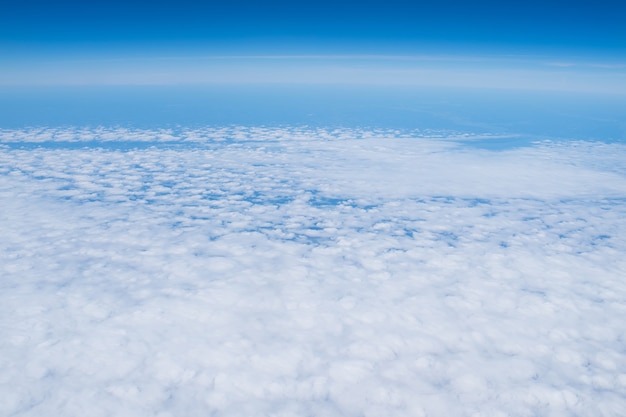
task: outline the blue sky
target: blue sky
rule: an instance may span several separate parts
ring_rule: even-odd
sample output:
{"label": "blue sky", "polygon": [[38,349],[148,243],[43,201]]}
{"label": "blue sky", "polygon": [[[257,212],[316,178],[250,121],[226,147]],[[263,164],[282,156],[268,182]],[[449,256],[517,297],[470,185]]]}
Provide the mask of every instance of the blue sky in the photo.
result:
{"label": "blue sky", "polygon": [[364,52],[368,47],[385,49],[397,44],[408,50],[429,45],[507,49],[550,49],[624,51],[626,32],[621,18],[626,7],[615,2],[582,0],[542,2],[536,1],[466,1],[452,0],[433,2],[373,1],[332,1],[299,2],[278,0],[258,2],[243,0],[227,2],[162,1],[122,2],[25,1],[3,6],[1,35],[3,41],[31,42],[43,45],[68,45],[86,42],[122,44],[131,43],[145,44],[166,42],[203,44],[225,48],[234,43],[252,43],[259,47],[269,48],[276,47],[297,51],[302,42],[315,49],[353,48]]}
{"label": "blue sky", "polygon": [[626,6],[604,1],[534,2],[459,1],[421,2],[379,1],[339,2],[237,1],[224,4],[213,2],[202,4],[185,1],[120,2],[53,2],[27,1],[4,5],[0,18],[0,46],[3,58],[0,85],[47,84],[124,84],[236,83],[247,82],[274,83],[346,83],[484,87],[626,92],[626,30],[621,20]]}

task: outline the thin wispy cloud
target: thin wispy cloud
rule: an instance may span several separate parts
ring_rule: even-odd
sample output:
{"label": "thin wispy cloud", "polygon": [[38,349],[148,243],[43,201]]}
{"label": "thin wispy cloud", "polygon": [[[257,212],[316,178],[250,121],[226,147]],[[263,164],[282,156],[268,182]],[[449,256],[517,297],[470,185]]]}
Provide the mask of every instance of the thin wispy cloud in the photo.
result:
{"label": "thin wispy cloud", "polygon": [[434,86],[607,93],[626,94],[626,85],[623,80],[623,66],[598,63],[559,61],[546,62],[543,58],[463,56],[331,55],[199,55],[193,56],[154,56],[116,57],[89,59],[78,57],[60,60],[52,58],[44,65],[33,65],[30,61],[14,62],[3,69],[2,84],[6,86],[17,85],[120,85],[241,84],[314,84]]}

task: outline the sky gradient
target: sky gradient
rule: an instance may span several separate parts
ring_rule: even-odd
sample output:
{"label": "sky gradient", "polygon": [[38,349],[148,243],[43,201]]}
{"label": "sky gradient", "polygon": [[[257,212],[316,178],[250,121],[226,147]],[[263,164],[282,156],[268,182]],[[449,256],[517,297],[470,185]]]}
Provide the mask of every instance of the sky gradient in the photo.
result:
{"label": "sky gradient", "polygon": [[117,85],[267,83],[309,83],[483,87],[626,93],[626,30],[621,20],[626,8],[613,2],[570,1],[545,4],[540,2],[450,1],[432,3],[390,1],[334,2],[239,1],[222,4],[211,2],[201,5],[191,1],[167,2],[48,2],[28,1],[5,5],[0,15],[1,85]]}
{"label": "sky gradient", "polygon": [[468,2],[453,0],[430,2],[377,1],[299,2],[276,0],[260,2],[245,0],[199,4],[188,0],[174,2],[161,0],[125,2],[24,1],[3,6],[1,35],[3,40],[32,42],[46,44],[67,44],[87,42],[119,43],[200,42],[227,47],[229,42],[260,44],[267,47],[274,43],[284,47],[292,43],[296,50],[301,42],[327,48],[333,44],[367,49],[369,42],[387,47],[397,43],[407,48],[428,44],[444,44],[510,48],[565,48],[575,50],[624,50],[625,33],[622,18],[625,7],[617,2],[576,0],[565,2],[514,1],[510,2],[487,0]]}

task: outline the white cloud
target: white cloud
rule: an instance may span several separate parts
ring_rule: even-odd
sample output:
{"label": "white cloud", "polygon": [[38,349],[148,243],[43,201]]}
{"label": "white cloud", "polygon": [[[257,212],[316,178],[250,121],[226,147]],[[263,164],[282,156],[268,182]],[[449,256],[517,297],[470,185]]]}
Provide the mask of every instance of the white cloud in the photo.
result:
{"label": "white cloud", "polygon": [[[237,128],[171,131],[57,129],[1,131],[0,144],[0,273],[0,415],[407,415],[622,415],[626,407],[626,361],[623,337],[626,235],[626,165],[624,145],[582,142],[538,143],[531,147],[492,152],[466,146],[457,138],[402,137],[387,131]],[[82,141],[88,147],[69,146]]]}

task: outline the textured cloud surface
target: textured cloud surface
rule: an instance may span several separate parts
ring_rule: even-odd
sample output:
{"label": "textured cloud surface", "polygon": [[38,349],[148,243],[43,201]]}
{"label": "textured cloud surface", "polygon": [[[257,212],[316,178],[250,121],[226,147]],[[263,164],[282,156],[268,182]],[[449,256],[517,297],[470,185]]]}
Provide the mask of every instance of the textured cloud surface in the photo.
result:
{"label": "textured cloud surface", "polygon": [[156,131],[113,129],[41,129],[0,131],[0,415],[129,416],[251,416],[385,416],[560,415],[617,416],[626,414],[626,147],[621,144],[548,141],[496,152],[470,146],[473,137],[446,137],[379,131],[231,127],[222,129]]}

